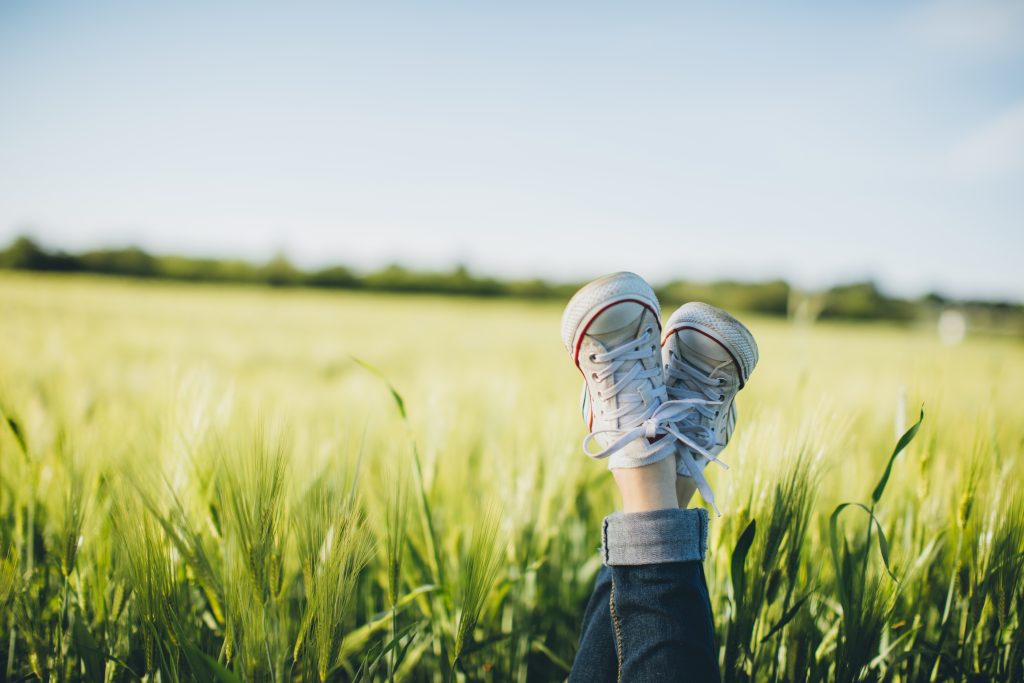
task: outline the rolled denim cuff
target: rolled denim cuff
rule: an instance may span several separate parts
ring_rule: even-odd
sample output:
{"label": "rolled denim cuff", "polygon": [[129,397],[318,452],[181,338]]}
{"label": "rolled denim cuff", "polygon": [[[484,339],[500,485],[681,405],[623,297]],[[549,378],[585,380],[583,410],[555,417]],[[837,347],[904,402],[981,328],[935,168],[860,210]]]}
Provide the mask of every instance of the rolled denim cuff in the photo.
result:
{"label": "rolled denim cuff", "polygon": [[617,512],[604,518],[602,528],[602,556],[606,565],[644,565],[674,562],[701,561],[706,557],[709,513],[703,508],[687,509],[668,509],[646,512],[629,513]]}

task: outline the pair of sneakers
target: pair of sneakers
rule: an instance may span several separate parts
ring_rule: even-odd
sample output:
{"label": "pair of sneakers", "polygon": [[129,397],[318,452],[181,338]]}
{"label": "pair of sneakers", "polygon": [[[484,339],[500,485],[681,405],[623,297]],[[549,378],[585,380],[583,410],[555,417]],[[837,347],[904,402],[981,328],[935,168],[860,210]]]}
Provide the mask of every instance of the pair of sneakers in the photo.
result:
{"label": "pair of sneakers", "polygon": [[692,479],[705,500],[719,513],[703,471],[710,461],[726,467],[717,457],[727,444],[736,425],[735,395],[745,386],[759,358],[756,343],[748,329],[725,311],[697,301],[680,306],[667,320],[662,334],[660,306],[651,285],[634,273],[622,272],[604,276],[584,286],[572,297],[563,313],[561,331],[563,342],[584,378],[581,408],[590,432],[583,442],[583,451],[592,458],[608,458],[609,469],[639,467],[674,456],[678,475]]}

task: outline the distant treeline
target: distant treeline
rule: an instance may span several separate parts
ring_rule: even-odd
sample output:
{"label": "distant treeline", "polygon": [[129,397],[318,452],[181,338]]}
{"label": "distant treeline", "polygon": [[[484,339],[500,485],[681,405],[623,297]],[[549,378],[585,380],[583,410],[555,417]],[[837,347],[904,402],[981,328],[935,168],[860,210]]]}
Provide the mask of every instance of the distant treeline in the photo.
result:
{"label": "distant treeline", "polygon": [[[581,283],[553,283],[542,279],[504,280],[476,275],[461,266],[447,272],[422,272],[395,265],[363,274],[341,264],[311,271],[298,268],[281,254],[260,265],[241,260],[152,255],[136,247],[92,250],[77,254],[44,248],[28,237],[18,237],[0,253],[0,268],[26,271],[75,272],[196,282],[243,283],[282,287],[295,287],[541,299],[563,299],[571,295]],[[782,279],[759,282],[724,281],[701,283],[679,280],[655,288],[666,305],[698,299],[732,310],[748,311],[770,315],[837,319],[911,321],[935,317],[941,310],[954,306],[966,312],[975,326],[1024,328],[1024,306],[1005,302],[951,301],[936,293],[914,300],[885,296],[873,282],[847,284],[816,293],[798,292]]]}

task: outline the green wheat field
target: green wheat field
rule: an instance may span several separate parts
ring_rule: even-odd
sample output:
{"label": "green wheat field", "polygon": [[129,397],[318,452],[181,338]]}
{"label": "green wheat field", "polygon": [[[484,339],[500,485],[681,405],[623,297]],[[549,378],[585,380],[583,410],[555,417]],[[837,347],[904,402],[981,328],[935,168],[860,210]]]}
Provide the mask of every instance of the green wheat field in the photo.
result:
{"label": "green wheat field", "polygon": [[[560,344],[558,303],[319,292],[6,274],[0,276],[0,671],[5,681],[564,681],[573,658],[584,605],[598,570],[599,522],[617,503],[606,466],[580,453],[579,376]],[[799,324],[740,315],[758,338],[761,362],[739,400],[740,424],[723,458],[732,469],[708,471],[724,515],[712,521],[707,573],[725,681],[1024,681],[1024,344],[1020,338],[971,337],[955,348],[941,345],[933,329],[860,324]]]}

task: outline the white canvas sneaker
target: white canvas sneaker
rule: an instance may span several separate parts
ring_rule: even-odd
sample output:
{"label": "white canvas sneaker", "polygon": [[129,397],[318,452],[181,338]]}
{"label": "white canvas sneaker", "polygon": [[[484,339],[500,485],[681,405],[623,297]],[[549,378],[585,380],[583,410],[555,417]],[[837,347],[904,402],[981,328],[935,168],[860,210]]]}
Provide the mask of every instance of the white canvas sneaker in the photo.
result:
{"label": "white canvas sneaker", "polygon": [[677,474],[692,478],[706,501],[718,512],[714,497],[703,472],[708,462],[714,461],[725,467],[716,457],[727,444],[734,430],[737,416],[734,398],[745,385],[758,362],[758,349],[752,334],[743,324],[724,311],[706,303],[692,302],[679,307],[668,319],[661,344],[665,383],[670,400],[692,402],[691,409],[682,420],[671,425],[677,434]]}
{"label": "white canvas sneaker", "polygon": [[[568,303],[563,314],[561,329],[563,343],[584,378],[584,418],[591,432],[583,441],[583,451],[592,458],[609,458],[609,469],[637,467],[654,463],[675,454],[675,438],[668,435],[667,424],[684,419],[681,407],[668,402],[658,348],[660,329],[660,307],[653,289],[640,277],[632,273],[622,272],[602,277],[581,288]],[[602,450],[595,452],[590,449],[594,441]]]}

